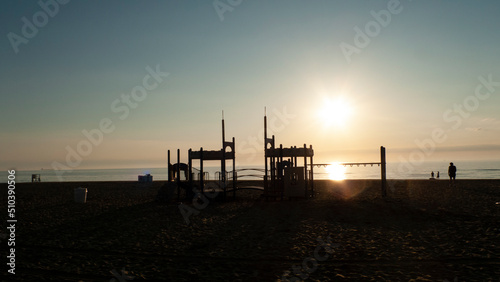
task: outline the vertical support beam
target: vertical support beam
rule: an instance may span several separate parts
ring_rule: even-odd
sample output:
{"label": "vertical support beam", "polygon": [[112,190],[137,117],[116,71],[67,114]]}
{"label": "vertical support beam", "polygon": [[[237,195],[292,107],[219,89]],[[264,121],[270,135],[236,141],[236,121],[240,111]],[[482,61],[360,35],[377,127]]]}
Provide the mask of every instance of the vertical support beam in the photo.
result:
{"label": "vertical support beam", "polygon": [[283,146],[284,145],[280,144],[279,156],[278,161],[278,179],[281,180],[283,179]]}
{"label": "vertical support beam", "polygon": [[381,146],[380,148],[381,160],[381,183],[382,195],[384,199],[387,195],[387,191],[386,176],[386,154],[385,147]]}
{"label": "vertical support beam", "polygon": [[273,156],[271,157],[270,158],[270,185],[269,190],[272,191],[273,196],[276,196],[273,194],[275,194],[277,189],[276,186],[276,170],[275,168],[276,164],[275,157]]}
{"label": "vertical support beam", "polygon": [[279,156],[278,161],[278,181],[281,194],[281,200],[283,200],[284,196],[284,177],[283,158],[283,146],[284,145],[280,144]]}
{"label": "vertical support beam", "polygon": [[192,163],[192,149],[189,149],[188,153],[189,157],[188,164],[188,177],[189,185],[192,189],[193,184],[193,180]]}
{"label": "vertical support beam", "polygon": [[176,171],[177,175],[177,179],[179,183],[180,181],[180,149],[177,149],[177,169]]}
{"label": "vertical support beam", "polygon": [[171,168],[171,161],[170,150],[168,150],[167,159],[167,178],[168,182],[171,182],[172,181]]}
{"label": "vertical support beam", "polygon": [[[271,182],[271,183],[273,194],[274,194],[275,194],[277,189],[276,186],[276,156],[275,158],[274,156],[270,158]],[[274,151],[275,147],[275,137],[273,134],[272,139],[272,148]]]}
{"label": "vertical support beam", "polygon": [[222,147],[221,152],[222,150],[221,167],[221,181],[223,186],[224,194],[224,201],[226,198],[226,177],[225,158],[225,129],[224,114],[222,111]]}
{"label": "vertical support beam", "polygon": [[199,180],[201,193],[203,193],[204,187],[204,176],[203,159],[203,149],[201,146],[200,151],[200,178]]}
{"label": "vertical support beam", "polygon": [[225,201],[226,199],[226,179],[226,165],[225,154],[225,150],[223,147],[221,150],[222,155],[221,162],[221,174],[220,178],[223,189],[224,196],[223,196]]}
{"label": "vertical support beam", "polygon": [[267,193],[269,188],[268,185],[268,165],[267,148],[267,117],[265,112],[264,121],[264,149],[265,163],[265,167],[264,186],[264,193]]}
{"label": "vertical support beam", "polygon": [[232,140],[233,146],[233,165],[232,163],[233,169],[233,199],[237,198],[236,197],[237,180],[237,176],[235,163],[236,151],[235,153],[236,148],[235,139],[233,136]]}
{"label": "vertical support beam", "polygon": [[270,160],[270,164],[271,168],[270,167],[271,173],[270,177],[271,179],[271,190],[275,192],[276,192],[277,188],[276,189],[277,178],[276,161],[277,157],[272,156]]}
{"label": "vertical support beam", "polygon": [[180,161],[180,149],[177,149],[177,182],[176,180],[177,187],[178,199],[179,201],[180,193]]}
{"label": "vertical support beam", "polygon": [[[297,156],[294,156],[293,159],[294,159],[294,163],[293,167],[297,167]],[[296,146],[293,147],[296,148]]]}
{"label": "vertical support beam", "polygon": [[[311,186],[310,197],[314,197],[314,179],[313,175],[314,175],[313,169],[314,165],[313,160],[313,155],[311,155],[310,160],[310,167],[311,165],[310,174]],[[311,144],[310,147],[310,148],[312,152],[313,148]],[[307,170],[307,167],[306,168]]]}
{"label": "vertical support beam", "polygon": [[309,180],[307,166],[307,156],[306,152],[307,150],[307,146],[308,145],[304,144],[304,178],[306,186],[305,189],[304,194],[307,199],[307,196],[308,190],[310,183],[309,185]]}
{"label": "vertical support beam", "polygon": [[224,113],[222,110],[222,147],[225,151],[225,126],[224,117]]}

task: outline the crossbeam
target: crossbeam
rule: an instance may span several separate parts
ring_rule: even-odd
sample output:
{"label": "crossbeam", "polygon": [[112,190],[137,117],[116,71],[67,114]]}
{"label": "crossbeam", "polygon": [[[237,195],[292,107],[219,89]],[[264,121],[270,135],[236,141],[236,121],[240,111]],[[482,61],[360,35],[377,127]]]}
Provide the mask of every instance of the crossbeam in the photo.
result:
{"label": "crossbeam", "polygon": [[205,151],[191,151],[190,154],[191,159],[199,159],[203,158],[203,160],[225,160],[234,159],[234,152],[224,152],[220,150],[216,151],[207,151],[203,150]]}
{"label": "crossbeam", "polygon": [[312,148],[302,148],[298,147],[300,148],[272,148],[266,149],[265,154],[266,157],[310,157],[314,156],[314,152]]}

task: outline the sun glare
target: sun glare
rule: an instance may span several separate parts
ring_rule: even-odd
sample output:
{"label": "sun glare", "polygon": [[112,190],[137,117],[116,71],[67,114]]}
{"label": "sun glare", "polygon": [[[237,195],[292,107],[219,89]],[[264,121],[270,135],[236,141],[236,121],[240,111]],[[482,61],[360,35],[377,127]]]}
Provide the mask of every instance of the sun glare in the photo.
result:
{"label": "sun glare", "polygon": [[346,168],[342,165],[338,163],[334,163],[330,165],[329,164],[326,168],[326,172],[328,173],[328,178],[331,180],[344,180],[345,178]]}
{"label": "sun glare", "polygon": [[345,100],[339,97],[335,99],[330,99],[326,98],[323,102],[322,106],[318,113],[321,120],[325,127],[329,127],[333,126],[338,127],[342,127],[346,126],[352,113],[352,109],[349,103]]}

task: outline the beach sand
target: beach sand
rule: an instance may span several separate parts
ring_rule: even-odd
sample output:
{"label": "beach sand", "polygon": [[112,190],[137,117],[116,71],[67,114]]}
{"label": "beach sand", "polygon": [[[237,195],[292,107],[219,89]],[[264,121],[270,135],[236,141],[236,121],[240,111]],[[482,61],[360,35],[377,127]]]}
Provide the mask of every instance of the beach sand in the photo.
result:
{"label": "beach sand", "polygon": [[[176,201],[169,204],[156,203],[153,199],[164,182],[145,184],[130,182],[44,183],[20,183],[16,185],[16,276],[8,274],[8,280],[39,281],[117,281],[152,279],[175,281],[275,281],[299,278],[309,281],[447,281],[500,281],[500,204],[500,180],[457,180],[456,187],[450,188],[446,180],[410,180],[398,181],[389,186],[387,200],[380,197],[380,180],[350,180],[338,182],[315,180],[316,198],[305,200],[266,201],[260,198],[261,191],[239,191],[236,200],[221,202],[213,200],[193,206],[190,201],[184,202],[188,208],[197,213],[190,216],[187,224]],[[85,186],[88,190],[87,204],[74,203],[72,189]],[[1,202],[7,204],[7,184],[1,184]],[[4,235],[7,222],[1,222]],[[1,244],[8,245],[3,237]]]}

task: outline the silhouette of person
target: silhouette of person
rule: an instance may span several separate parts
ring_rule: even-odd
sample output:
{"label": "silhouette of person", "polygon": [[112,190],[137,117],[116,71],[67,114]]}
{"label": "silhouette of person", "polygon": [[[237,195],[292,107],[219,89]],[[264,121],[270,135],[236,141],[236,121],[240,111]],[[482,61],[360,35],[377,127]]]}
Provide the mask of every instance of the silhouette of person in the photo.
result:
{"label": "silhouette of person", "polygon": [[453,162],[450,162],[450,165],[448,170],[448,174],[450,178],[450,185],[455,183],[456,173],[457,169],[455,165],[454,166]]}
{"label": "silhouette of person", "polygon": [[440,174],[438,170],[437,175],[438,180],[440,178]]}
{"label": "silhouette of person", "polygon": [[434,172],[432,170],[431,174],[431,178],[434,178]]}

